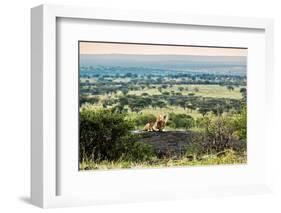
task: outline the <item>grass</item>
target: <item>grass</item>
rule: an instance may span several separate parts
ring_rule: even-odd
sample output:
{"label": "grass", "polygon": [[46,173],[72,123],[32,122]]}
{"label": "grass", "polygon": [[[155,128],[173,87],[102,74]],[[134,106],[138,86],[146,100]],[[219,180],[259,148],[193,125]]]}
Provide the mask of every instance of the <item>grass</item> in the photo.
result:
{"label": "grass", "polygon": [[98,163],[90,161],[81,162],[79,166],[80,170],[99,170],[120,169],[124,169],[153,168],[175,167],[192,166],[200,166],[219,165],[242,164],[246,164],[247,160],[246,155],[239,155],[230,149],[225,155],[219,157],[215,155],[207,155],[203,156],[201,160],[190,160],[189,158],[183,157],[179,159],[170,159],[172,158],[159,159],[155,158],[149,161],[142,162],[122,161],[117,161],[113,162],[107,161],[103,161]]}
{"label": "grass", "polygon": [[[240,88],[236,87],[235,87],[233,91],[227,90],[226,86],[214,85],[198,85],[195,84],[191,85],[174,85],[171,87],[164,89],[162,89],[162,92],[170,92],[174,91],[175,93],[179,92],[183,95],[188,95],[189,93],[193,93],[198,96],[216,98],[224,98],[241,99],[242,97],[240,92]],[[142,95],[144,92],[149,94],[150,95],[161,95],[161,94],[158,89],[159,88],[152,88],[148,89],[146,88],[143,90],[133,91],[129,91],[129,93],[127,94],[134,95]],[[183,88],[182,92],[181,90],[180,92],[179,88]],[[157,85],[152,85],[155,86]]]}
{"label": "grass", "polygon": [[[183,95],[185,95],[191,92],[195,93],[195,95],[204,97],[219,98],[224,98],[241,99],[242,97],[240,92],[240,88],[236,88],[236,86],[233,91],[228,90],[225,86],[213,85],[187,85],[189,86],[184,86],[186,87],[190,90],[188,91],[183,91]],[[197,93],[195,90],[196,87],[199,91]]]}
{"label": "grass", "polygon": [[[162,92],[169,92],[174,91],[175,93],[179,92],[184,95],[188,95],[189,93],[193,93],[197,96],[217,98],[224,98],[241,99],[242,97],[240,92],[240,88],[235,87],[233,91],[228,90],[225,86],[213,85],[199,85],[193,84],[195,85],[174,85],[165,89],[162,89]],[[159,114],[166,115],[172,112],[179,114],[187,114],[191,116],[196,119],[202,117],[202,114],[195,110],[188,110],[178,106],[168,106],[164,108],[156,108],[148,107],[140,111],[141,114],[152,114],[157,115]],[[96,95],[94,96],[99,97],[100,101],[92,106],[93,109],[98,109],[103,108],[102,101],[108,99],[114,99],[118,96],[122,95],[121,91],[117,91],[117,94],[112,94]],[[143,90],[131,91],[127,94],[141,96],[144,92],[150,95],[159,95],[161,94],[158,89],[159,85],[150,85],[152,86],[156,86],[156,88],[149,88],[151,89],[146,88]],[[135,112],[130,112],[130,116],[134,117]]]}
{"label": "grass", "polygon": [[[195,84],[191,85],[174,85],[165,89],[162,89],[162,92],[167,92],[171,93],[173,90],[175,93],[179,92],[183,95],[187,95],[191,93],[193,93],[197,96],[216,98],[224,98],[241,99],[242,97],[241,93],[240,92],[240,87],[234,87],[233,91],[227,89],[226,86],[214,85],[200,85]],[[129,91],[128,94],[131,95],[135,95],[140,96],[144,93],[148,93],[150,95],[161,95],[161,93],[158,89],[159,85],[150,85],[152,86],[156,86],[156,88],[146,88],[143,90],[137,90]],[[117,91],[117,94],[104,95],[100,95],[98,96],[102,99],[111,98],[116,98],[117,96],[122,94],[121,91]],[[182,92],[179,88],[183,88]],[[89,79],[91,80],[89,81],[95,81],[93,80]]]}
{"label": "grass", "polygon": [[153,107],[146,108],[142,110],[141,111],[142,114],[152,114],[156,115],[160,114],[162,115],[166,115],[172,112],[178,114],[186,114],[191,116],[196,119],[202,117],[202,114],[197,111],[198,110],[193,110],[191,111],[178,106],[168,106],[164,108],[151,108]]}

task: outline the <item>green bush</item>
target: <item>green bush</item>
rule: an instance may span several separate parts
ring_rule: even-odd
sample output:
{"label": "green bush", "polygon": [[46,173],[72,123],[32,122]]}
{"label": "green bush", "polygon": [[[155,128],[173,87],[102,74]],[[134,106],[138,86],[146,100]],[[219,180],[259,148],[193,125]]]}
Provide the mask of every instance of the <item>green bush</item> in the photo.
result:
{"label": "green bush", "polygon": [[156,116],[152,114],[145,114],[137,116],[134,120],[136,126],[143,126],[147,124],[148,123],[157,121],[156,120]]}
{"label": "green bush", "polygon": [[203,155],[203,149],[201,144],[199,143],[193,143],[184,147],[185,148],[184,153],[185,156],[195,156],[193,157],[200,156],[202,153]]}
{"label": "green bush", "polygon": [[120,159],[120,160],[127,161],[139,162],[142,161],[149,161],[154,155],[151,145],[146,144],[141,142],[136,142],[129,145],[125,146],[127,150],[123,150],[123,153],[121,158]]}
{"label": "green bush", "polygon": [[234,124],[236,129],[236,133],[240,139],[247,139],[247,109],[248,108],[244,107],[241,112],[241,113],[235,116],[234,120]]}
{"label": "green bush", "polygon": [[82,95],[80,97],[80,106],[85,103],[94,104],[98,103],[99,101],[99,97],[92,96],[88,96]]}
{"label": "green bush", "polygon": [[194,127],[195,123],[194,119],[189,115],[185,114],[180,114],[170,113],[169,115],[169,119],[167,123],[167,127],[168,126],[171,128],[180,128],[189,129],[193,127]]}
{"label": "green bush", "polygon": [[137,142],[137,137],[130,133],[134,127],[134,123],[131,121],[126,119],[124,114],[118,113],[112,110],[98,110],[96,111],[89,108],[82,108],[80,111],[80,143],[79,141],[80,149],[80,162],[82,162],[89,159],[95,162],[98,162],[104,160],[112,161],[116,161],[122,159],[137,161],[141,161],[149,159],[153,155],[151,147],[145,144]]}
{"label": "green bush", "polygon": [[199,124],[204,130],[205,139],[207,143],[205,148],[210,152],[220,152],[225,150],[231,148],[231,141],[234,139],[238,140],[235,133],[240,130],[239,129],[235,123],[235,118],[241,116],[236,114],[225,113],[220,116],[216,116],[212,113],[209,113],[202,118],[200,119]]}

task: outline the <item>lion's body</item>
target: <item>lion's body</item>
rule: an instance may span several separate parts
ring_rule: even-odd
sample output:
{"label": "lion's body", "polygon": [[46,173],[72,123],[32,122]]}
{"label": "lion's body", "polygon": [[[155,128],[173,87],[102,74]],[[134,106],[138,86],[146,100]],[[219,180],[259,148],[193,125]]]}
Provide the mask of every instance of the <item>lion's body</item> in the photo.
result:
{"label": "lion's body", "polygon": [[144,128],[143,131],[153,131],[154,122],[149,122],[151,123],[147,123]]}
{"label": "lion's body", "polygon": [[158,115],[158,117],[157,117],[155,122],[151,122],[146,124],[143,130],[144,131],[163,131],[166,125],[166,123],[168,119],[168,117],[166,115],[162,116],[163,115]]}

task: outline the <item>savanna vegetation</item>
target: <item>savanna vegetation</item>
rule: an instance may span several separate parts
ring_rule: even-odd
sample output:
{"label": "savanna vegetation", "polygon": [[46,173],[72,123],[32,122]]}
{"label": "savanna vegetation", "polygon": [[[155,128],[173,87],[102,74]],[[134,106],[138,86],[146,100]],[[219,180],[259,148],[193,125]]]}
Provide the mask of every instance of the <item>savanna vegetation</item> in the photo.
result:
{"label": "savanna vegetation", "polygon": [[[123,70],[120,72],[91,72],[91,67],[81,66],[80,77],[80,137],[79,148],[80,170],[124,168],[139,168],[183,166],[229,164],[247,163],[247,112],[246,101],[247,97],[246,82],[246,76],[240,75],[182,72],[154,74],[150,72],[138,72],[131,68],[104,68],[100,67],[97,69],[108,69]],[[144,142],[143,137],[149,137],[154,134],[163,134],[165,132],[187,132],[191,135],[186,139],[190,142],[185,145],[175,154],[170,154],[168,145],[165,152],[158,152],[153,145]],[[145,124],[155,123],[159,115],[165,116],[165,122],[162,130],[153,134],[157,129],[150,128],[152,132],[143,132]],[[163,141],[164,145],[168,141]]]}

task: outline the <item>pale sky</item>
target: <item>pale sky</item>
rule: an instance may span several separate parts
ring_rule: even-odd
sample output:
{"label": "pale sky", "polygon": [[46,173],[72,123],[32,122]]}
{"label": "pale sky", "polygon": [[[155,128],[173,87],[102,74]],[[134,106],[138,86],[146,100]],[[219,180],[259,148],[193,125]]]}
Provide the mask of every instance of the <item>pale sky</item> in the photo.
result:
{"label": "pale sky", "polygon": [[190,55],[213,56],[247,56],[247,49],[223,48],[201,47],[177,46],[153,45],[132,44],[108,43],[84,42],[80,42],[80,54],[154,54],[159,55],[163,54],[172,55]]}

